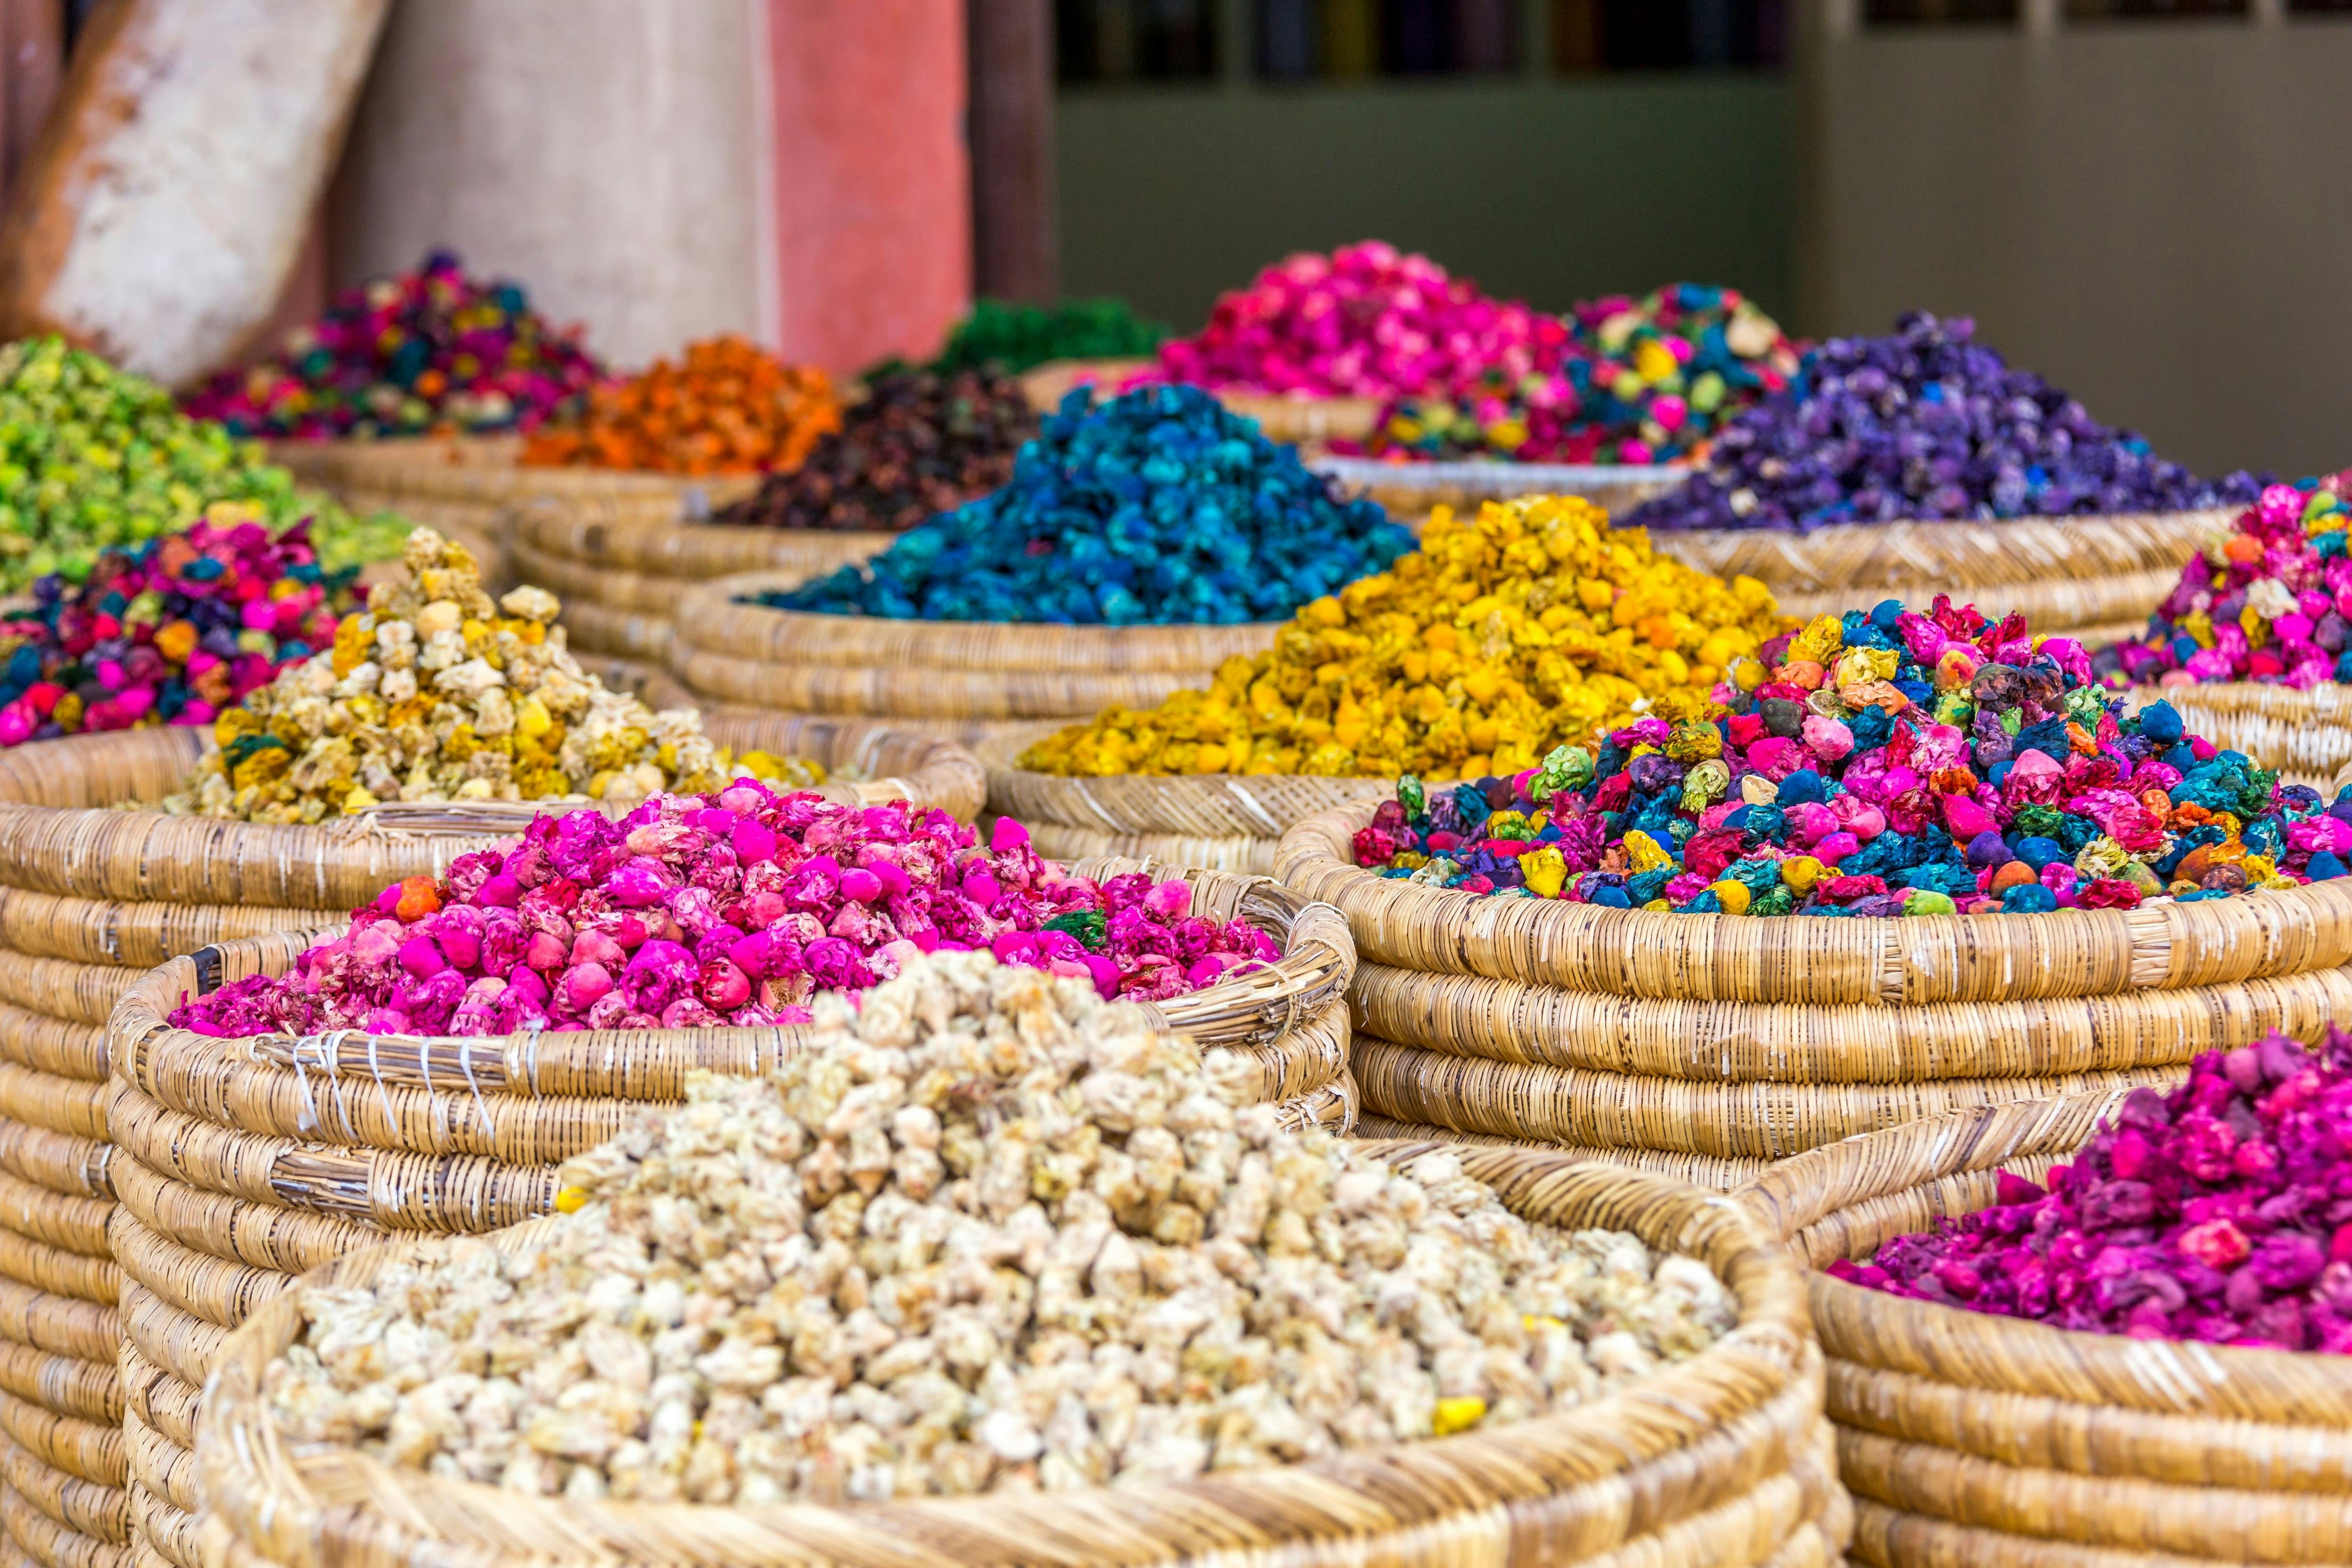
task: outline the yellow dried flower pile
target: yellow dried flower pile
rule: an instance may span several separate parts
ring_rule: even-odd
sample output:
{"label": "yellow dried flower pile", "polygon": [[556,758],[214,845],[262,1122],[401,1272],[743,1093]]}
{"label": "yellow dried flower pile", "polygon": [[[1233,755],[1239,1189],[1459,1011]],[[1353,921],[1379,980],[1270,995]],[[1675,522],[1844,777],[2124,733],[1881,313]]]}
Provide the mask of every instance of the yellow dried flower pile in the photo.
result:
{"label": "yellow dried flower pile", "polygon": [[1580,498],[1542,496],[1485,504],[1474,519],[1436,509],[1414,553],[1302,609],[1265,655],[1227,659],[1208,690],[1180,691],[1149,712],[1117,708],[1040,742],[1019,759],[1022,768],[1065,775],[1213,773],[1467,779],[1531,768],[1549,749],[1653,713],[1677,722],[1699,715],[1725,668],[1789,626],[1764,584],[1745,575],[1727,583],[1654,552],[1644,531],[1611,529],[1606,512]]}
{"label": "yellow dried flower pile", "polygon": [[688,709],[656,712],[635,697],[608,689],[568,654],[554,595],[525,585],[493,602],[468,552],[421,527],[410,535],[403,555],[405,576],[373,588],[366,611],[342,618],[331,648],[285,670],[215,721],[220,751],[204,759],[183,791],[161,803],[166,813],[304,825],[390,802],[591,799],[629,802],[663,790],[709,793],[747,773],[776,786],[802,787],[824,781],[816,764],[751,752],[735,757],[702,734],[700,716]]}

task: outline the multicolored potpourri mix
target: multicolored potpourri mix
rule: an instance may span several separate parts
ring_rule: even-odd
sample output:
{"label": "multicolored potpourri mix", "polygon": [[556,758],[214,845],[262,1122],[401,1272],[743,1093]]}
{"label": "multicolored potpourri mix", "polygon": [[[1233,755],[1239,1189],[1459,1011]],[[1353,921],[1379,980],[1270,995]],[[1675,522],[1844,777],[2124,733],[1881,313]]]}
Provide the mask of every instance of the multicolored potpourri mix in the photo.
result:
{"label": "multicolored potpourri mix", "polygon": [[2153,614],[2146,637],[2095,654],[2095,666],[2116,685],[2155,682],[2168,686],[2244,681],[2309,690],[2328,684],[2352,682],[2352,560],[2346,546],[2352,516],[2345,500],[2352,471],[2267,488],[2233,526],[2184,565],[2181,581]]}
{"label": "multicolored potpourri mix", "polygon": [[1994,624],[1941,596],[1925,615],[1891,601],[1774,639],[1716,689],[1724,716],[1674,723],[1653,717],[1611,731],[1596,752],[1564,744],[1534,767],[1437,790],[1409,775],[1353,842],[1356,862],[1389,877],[1477,893],[1549,898],[1619,908],[1746,915],[1884,916],[2128,908],[2154,900],[2201,900],[2342,877],[2352,847],[2352,799],[2324,808],[2319,795],[2184,731],[2179,713],[2161,701],[2132,713],[2093,682],[2088,655],[2066,637],[2034,643],[2021,616]]}

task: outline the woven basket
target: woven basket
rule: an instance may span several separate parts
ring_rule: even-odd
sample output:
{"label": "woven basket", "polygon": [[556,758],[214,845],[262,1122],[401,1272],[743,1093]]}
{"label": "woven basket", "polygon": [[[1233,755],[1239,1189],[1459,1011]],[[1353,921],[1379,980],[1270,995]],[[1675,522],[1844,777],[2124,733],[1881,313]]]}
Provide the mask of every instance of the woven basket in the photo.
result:
{"label": "woven basket", "polygon": [[[555,1196],[554,1165],[616,1132],[633,1106],[682,1100],[684,1075],[698,1067],[754,1074],[799,1047],[800,1028],[656,1031],[480,1039],[366,1038],[215,1040],[170,1027],[163,1020],[182,994],[256,973],[281,973],[313,938],[283,934],[167,963],[142,980],[116,1010],[108,1029],[114,1071],[110,1110],[120,1207],[110,1225],[113,1256],[122,1273],[121,1333],[146,1381],[130,1398],[191,1405],[227,1331],[302,1271],[404,1231],[483,1232],[546,1213]],[[1262,1097],[1283,1104],[1287,1121],[1348,1131],[1356,1115],[1345,992],[1354,969],[1353,947],[1339,916],[1265,879],[1193,873],[1196,910],[1257,924],[1283,946],[1281,962],[1155,1007],[1165,1025],[1255,1061]],[[159,1490],[136,1529],[169,1561],[186,1529],[185,1510]],[[169,1427],[148,1422],[158,1460],[177,1460],[185,1447]],[[1097,879],[1140,868],[1129,861],[1090,861],[1074,868]]]}
{"label": "woven basket", "polygon": [[2137,687],[2130,695],[2134,707],[2162,699],[2179,711],[2189,731],[2206,736],[2218,746],[2242,752],[2263,767],[2279,770],[2283,781],[2327,789],[2352,762],[2352,688],[2331,682],[2310,690],[2252,682]]}
{"label": "woven basket", "polygon": [[[2352,1563],[2352,1358],[2162,1342],[2079,1332],[1888,1296],[1816,1274],[1810,1281],[1813,1317],[1830,1362],[1828,1405],[1839,1426],[1840,1468],[1858,1503],[1856,1562],[1894,1565],[2087,1564],[2172,1568],[2183,1563]],[[1817,1151],[1770,1172],[1743,1196],[1814,1266],[1868,1256],[1885,1240],[1992,1204],[1997,1168],[2035,1177],[2085,1142],[2104,1107],[2078,1102],[2013,1105],[1906,1127]]]}
{"label": "woven basket", "polygon": [[738,600],[798,584],[797,576],[757,572],[723,578],[685,592],[677,605],[668,667],[687,689],[704,700],[772,710],[887,717],[961,740],[1031,739],[1112,706],[1151,707],[1178,689],[1206,685],[1223,658],[1262,653],[1278,628],[1271,625],[1108,626],[919,621],[791,612]]}
{"label": "woven basket", "polygon": [[1381,1116],[1515,1139],[1769,1161],[1927,1115],[2011,1100],[2092,1093],[2176,1079],[2198,1053],[2251,1041],[2275,1028],[2314,1041],[2352,1005],[2352,885],[2336,882],[2226,900],[2042,915],[1832,921],[1661,913],[1475,895],[1383,879],[1349,863],[1349,838],[1373,809],[1358,804],[1307,818],[1282,841],[1276,871],[1286,884],[1347,914],[1362,960],[1349,997],[1358,1036],[1353,1064],[1366,1109]]}
{"label": "woven basket", "polygon": [[177,787],[211,742],[204,731],[148,729],[40,742],[0,753],[0,1531],[37,1564],[113,1565],[125,1555],[131,1510],[116,1368],[117,1274],[106,1232],[113,1190],[105,1112],[109,1063],[103,1025],[117,997],[154,964],[215,942],[314,925],[404,875],[432,870],[494,838],[380,826],[375,831],[268,827],[105,809],[115,802],[156,798]]}
{"label": "woven basket", "polygon": [[[225,1348],[214,1393],[200,1419],[205,1560],[226,1568],[277,1562],[339,1568],[397,1562],[471,1563],[485,1568],[546,1561],[877,1568],[951,1563],[991,1568],[1156,1564],[1499,1568],[1503,1564],[1823,1564],[1843,1547],[1851,1510],[1831,1468],[1819,1405],[1818,1362],[1793,1266],[1740,1206],[1667,1179],[1538,1152],[1476,1149],[1463,1163],[1527,1217],[1568,1226],[1613,1226],[1706,1260],[1729,1285],[1739,1305],[1738,1327],[1705,1352],[1629,1390],[1527,1423],[1294,1467],[1210,1476],[1184,1485],[909,1501],[840,1509],[806,1505],[722,1510],[682,1505],[578,1504],[434,1480],[348,1451],[293,1450],[268,1422],[256,1394],[262,1371],[300,1328],[291,1300],[266,1306]],[[320,1280],[363,1282],[394,1252],[386,1247],[321,1271]],[[1428,1145],[1375,1145],[1389,1159],[1421,1152]],[[529,1246],[530,1226],[501,1242]]]}
{"label": "woven basket", "polygon": [[1520,464],[1499,462],[1391,463],[1372,459],[1328,456],[1316,458],[1310,466],[1335,479],[1349,493],[1370,498],[1399,521],[1417,528],[1437,505],[1474,512],[1483,502],[1538,494],[1581,496],[1615,516],[1674,487],[1688,475],[1689,468],[1658,466]]}
{"label": "woven basket", "polygon": [[[207,731],[173,727],[71,738],[0,752],[0,1394],[32,1402],[42,1419],[95,1420],[79,1392],[87,1384],[107,1390],[106,1430],[116,1433],[121,1396],[114,1387],[116,1275],[107,1231],[114,1164],[106,1121],[109,1058],[103,1026],[119,996],[156,963],[226,940],[310,928],[341,915],[404,875],[440,871],[454,857],[516,832],[529,809],[400,807],[377,816],[307,828],[242,824],[107,808],[170,794],[213,743]],[[975,760],[958,747],[866,723],[738,713],[711,715],[709,730],[721,742],[816,758],[864,776],[824,792],[845,805],[906,797],[971,818],[982,803],[985,781]],[[65,1452],[86,1468],[57,1463],[0,1410],[0,1433],[75,1480],[119,1489],[125,1482],[119,1433],[101,1449],[79,1438]],[[11,1381],[8,1357],[23,1352],[58,1363]],[[100,1323],[88,1342],[55,1336]]]}
{"label": "woven basket", "polygon": [[464,439],[400,439],[274,444],[271,455],[360,512],[389,510],[448,534],[472,550],[493,588],[508,585],[519,576],[509,553],[509,519],[515,507],[541,498],[589,508],[605,505],[704,512],[751,493],[760,482],[757,475],[688,476],[588,468],[520,465],[520,437]]}
{"label": "woven basket", "polygon": [[[1290,444],[1320,443],[1337,439],[1362,439],[1375,428],[1382,404],[1379,399],[1360,397],[1320,397],[1257,394],[1225,389],[1213,395],[1232,413],[1255,420],[1267,439]],[[1053,361],[1022,375],[1022,386],[1033,407],[1042,414],[1055,412],[1066,394],[1083,383],[1096,385],[1097,398],[1113,394],[1128,378],[1153,368],[1157,361],[1146,359]]]}
{"label": "woven basket", "polygon": [[1912,521],[1830,526],[1804,533],[1762,531],[1653,531],[1653,546],[1696,568],[1721,576],[1749,574],[1771,588],[1783,612],[1801,617],[1842,613],[1892,597],[1923,609],[1940,592],[1995,616],[2021,611],[2037,632],[2065,634],[2144,626],[2148,614],[2178,583],[2181,566],[2211,534],[2227,527],[2236,510],[2225,508],[2163,514],[2016,520],[1998,522]]}
{"label": "woven basket", "polygon": [[521,579],[547,588],[562,599],[574,648],[659,663],[667,653],[674,614],[685,591],[699,583],[749,572],[768,572],[803,581],[887,549],[896,534],[714,525],[682,509],[670,497],[608,497],[534,499],[513,508],[509,526],[515,571]]}
{"label": "woven basket", "polygon": [[1755,1158],[1718,1158],[1666,1151],[1570,1145],[1553,1141],[1512,1138],[1491,1134],[1456,1131],[1444,1127],[1367,1112],[1359,1115],[1352,1135],[1358,1139],[1420,1141],[1475,1147],[1500,1147],[1557,1151],[1582,1160],[1593,1160],[1673,1177],[1711,1190],[1731,1193],[1750,1184],[1772,1163]]}

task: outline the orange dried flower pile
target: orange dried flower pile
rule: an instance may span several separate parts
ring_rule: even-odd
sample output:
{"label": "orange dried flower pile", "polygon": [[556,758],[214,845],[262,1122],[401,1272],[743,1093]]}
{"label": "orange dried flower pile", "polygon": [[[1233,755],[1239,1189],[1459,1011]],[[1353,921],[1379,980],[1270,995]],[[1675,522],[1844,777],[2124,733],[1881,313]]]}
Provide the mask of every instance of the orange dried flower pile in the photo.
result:
{"label": "orange dried flower pile", "polygon": [[681,363],[661,360],[637,377],[594,388],[585,417],[579,424],[542,427],[527,444],[522,461],[531,465],[572,465],[696,474],[746,473],[797,468],[820,437],[841,428],[840,405],[827,374],[817,366],[787,364],[740,337],[725,336],[690,344]]}

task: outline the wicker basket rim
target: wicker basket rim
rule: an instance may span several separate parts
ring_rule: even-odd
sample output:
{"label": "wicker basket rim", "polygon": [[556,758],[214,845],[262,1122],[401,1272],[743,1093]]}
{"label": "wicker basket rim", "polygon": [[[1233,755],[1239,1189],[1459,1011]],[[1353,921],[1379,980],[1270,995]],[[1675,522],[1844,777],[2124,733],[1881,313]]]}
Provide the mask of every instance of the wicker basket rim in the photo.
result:
{"label": "wicker basket rim", "polygon": [[1391,463],[1382,459],[1324,454],[1309,458],[1307,467],[1345,483],[1374,489],[1465,489],[1499,499],[1559,490],[1574,493],[1577,486],[1626,486],[1676,481],[1698,470],[1690,464],[1634,465],[1631,464],[1525,463],[1475,460]]}
{"label": "wicker basket rim", "polygon": [[[681,503],[680,515],[671,520],[643,516],[582,517],[576,500],[536,495],[512,504],[509,513],[518,541],[553,554],[569,555],[578,531],[595,529],[609,545],[613,561],[639,568],[683,552],[697,536],[732,541],[773,538],[788,542],[799,540],[838,542],[845,549],[863,542],[874,552],[888,547],[900,534],[874,531],[792,530],[718,521],[715,518],[690,514]],[[670,542],[674,549],[647,548],[657,542]]]}
{"label": "wicker basket rim", "polygon": [[[2063,909],[2030,916],[1931,915],[1831,921],[1789,918],[1765,922],[1728,914],[1662,912],[1561,903],[1551,900],[1507,900],[1511,913],[1532,922],[1554,949],[1599,942],[1633,948],[1675,934],[1701,933],[1712,938],[1719,951],[1732,951],[1744,933],[1766,927],[1759,946],[1783,942],[1792,956],[1817,962],[1832,951],[1852,958],[1883,960],[1890,949],[1921,963],[1937,948],[1951,948],[1962,932],[1982,933],[1989,919],[2030,938],[2065,936],[2071,929],[2132,930],[2156,917],[2203,925],[2220,917],[2210,912],[2241,900],[2151,905],[2129,911]],[[1294,886],[1304,874],[1339,881],[1329,900],[1353,916],[1357,894],[1391,882],[1348,861],[1339,853],[1355,830],[1369,824],[1376,805],[1361,802],[1339,805],[1304,819],[1286,835],[1277,854],[1277,875]],[[2245,895],[2247,900],[2273,900],[2292,910],[2298,906],[2352,915],[2352,879]],[[1491,898],[1455,889],[1423,887],[1413,896],[1427,900],[1428,924],[1458,928],[1464,918],[1498,908]]]}
{"label": "wicker basket rim", "polygon": [[2241,711],[2272,709],[2285,709],[2298,715],[2333,714],[2352,708],[2352,686],[2332,682],[2314,688],[2299,689],[2281,682],[2242,680],[2177,684],[2146,683],[2129,689],[2127,700],[2142,704],[2158,700],[2217,707]]}
{"label": "wicker basket rim", "polygon": [[[142,829],[141,861],[376,868],[394,861],[440,860],[520,834],[536,816],[595,806],[587,801],[388,803],[373,811],[310,826],[246,822],[105,805],[59,806],[23,798],[42,790],[41,766],[58,761],[76,772],[97,766],[155,765],[184,774],[199,758],[217,748],[209,731],[181,725],[59,738],[0,754],[0,824],[13,819],[34,833],[66,838],[79,828]],[[935,795],[953,805],[978,805],[979,767],[962,748],[878,721],[829,718],[791,721],[835,760],[897,742],[918,742],[917,766],[907,774],[865,784],[826,784],[814,791],[839,805],[860,806],[917,792],[927,805]],[[772,716],[719,710],[710,716],[738,727],[772,721]]]}
{"label": "wicker basket rim", "polygon": [[[1037,742],[1022,737],[1000,736],[974,747],[985,768],[992,805],[1031,824],[1040,821],[1118,834],[1200,833],[1203,824],[1186,816],[1203,809],[1237,819],[1236,828],[1255,829],[1259,837],[1277,839],[1307,812],[1372,798],[1391,787],[1391,782],[1371,778],[1292,774],[1161,774],[1059,775],[1019,768],[1014,761]],[[1283,803],[1280,808],[1260,797],[1267,790],[1310,798],[1302,804]]]}
{"label": "wicker basket rim", "polygon": [[1645,530],[1654,543],[1690,539],[1709,543],[1779,539],[1793,542],[1834,539],[1850,529],[1884,533],[1900,530],[1919,530],[1957,538],[1962,531],[2046,530],[2061,530],[2081,536],[2087,531],[2117,527],[2154,525],[2186,530],[2229,523],[2245,509],[2239,506],[2219,506],[2163,511],[2026,516],[2009,519],[1897,519],[1835,523],[1807,531],[1748,530]]}
{"label": "wicker basket rim", "polygon": [[[1519,1497],[1599,1484],[1666,1458],[1713,1426],[1770,1411],[1795,1394],[1818,1362],[1791,1263],[1751,1210],[1671,1178],[1540,1150],[1466,1149],[1433,1142],[1366,1142],[1356,1146],[1391,1161],[1443,1151],[1458,1154],[1466,1173],[1494,1184],[1513,1209],[1580,1217],[1597,1208],[1653,1244],[1706,1254],[1740,1305],[1738,1325],[1707,1349],[1630,1389],[1491,1432],[1468,1432],[1324,1461],[1209,1477],[1176,1485],[877,1503],[838,1509],[806,1503],[727,1510],[677,1503],[567,1504],[406,1472],[348,1449],[329,1457],[339,1495],[407,1496],[429,1514],[436,1505],[588,1521],[593,1535],[706,1542],[715,1560],[732,1560],[720,1545],[729,1529],[701,1521],[739,1519],[803,1544],[892,1525],[891,1540],[936,1542],[967,1520],[990,1540],[1013,1541],[1037,1530],[1064,1543],[1101,1537],[1101,1520],[1128,1542],[1165,1533],[1180,1520],[1211,1510],[1229,1521],[1267,1521],[1287,1501],[1353,1500],[1353,1507],[1312,1507],[1329,1528],[1361,1529],[1369,1510],[1397,1529]],[[265,1479],[278,1490],[254,1502],[283,1512],[302,1479],[258,1404],[254,1373],[292,1340],[298,1300],[291,1291],[263,1307],[225,1345],[199,1424],[200,1453],[247,1455],[245,1479]],[[1549,1481],[1525,1463],[1530,1445],[1573,1435],[1608,1463],[1597,1473]],[[359,1281],[406,1248],[397,1244],[352,1255],[304,1277],[310,1284]],[[518,1225],[488,1238],[504,1250],[529,1245],[552,1220]],[[1407,1478],[1425,1492],[1402,1510],[1395,1505]],[[1453,1496],[1443,1510],[1425,1493],[1441,1489]],[[342,1494],[342,1483],[356,1481],[364,1494]]]}

